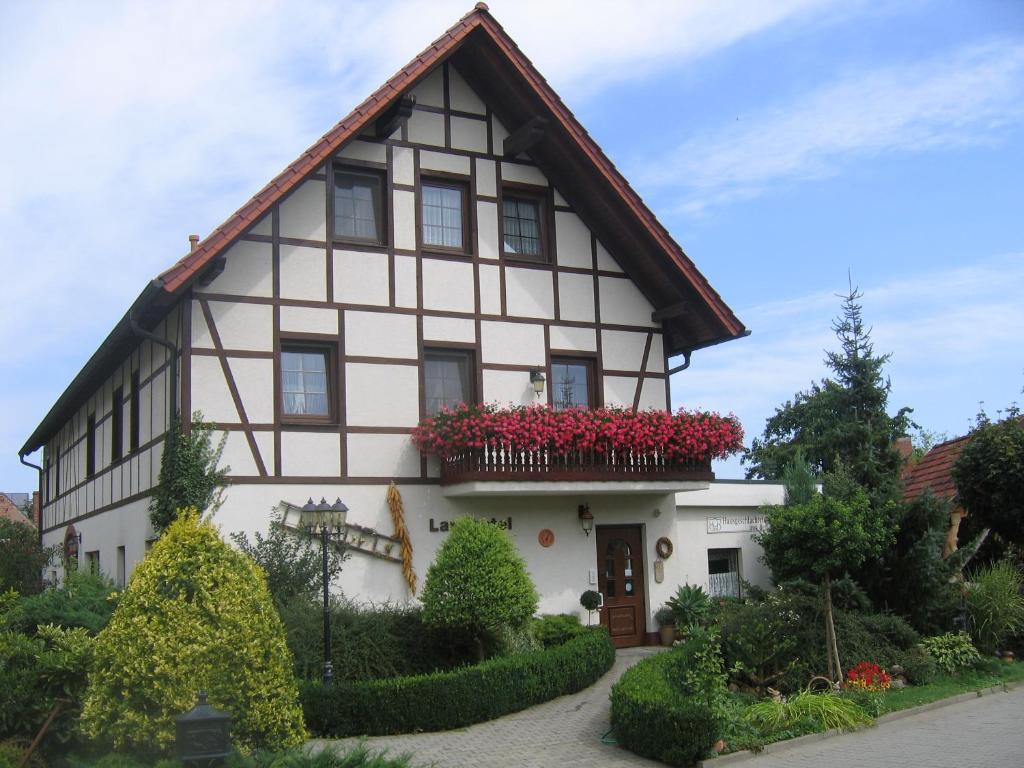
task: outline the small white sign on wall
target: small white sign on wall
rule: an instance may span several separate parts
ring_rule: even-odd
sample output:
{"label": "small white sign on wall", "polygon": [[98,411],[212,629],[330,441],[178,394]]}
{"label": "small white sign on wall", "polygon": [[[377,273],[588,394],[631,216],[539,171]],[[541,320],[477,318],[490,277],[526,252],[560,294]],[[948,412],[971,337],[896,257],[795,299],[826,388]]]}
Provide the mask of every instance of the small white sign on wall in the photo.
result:
{"label": "small white sign on wall", "polygon": [[726,533],[759,532],[767,529],[767,517],[762,514],[739,514],[735,515],[708,516],[706,519],[707,525],[707,533]]}

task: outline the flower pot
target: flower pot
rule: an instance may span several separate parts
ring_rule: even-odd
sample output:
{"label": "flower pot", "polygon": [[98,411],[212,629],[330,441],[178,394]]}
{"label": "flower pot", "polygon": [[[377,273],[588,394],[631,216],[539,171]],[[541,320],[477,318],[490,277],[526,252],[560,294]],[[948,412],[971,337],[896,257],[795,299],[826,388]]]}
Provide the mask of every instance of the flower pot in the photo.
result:
{"label": "flower pot", "polygon": [[671,646],[675,640],[676,632],[675,627],[671,625],[665,625],[660,627],[660,641],[662,646]]}

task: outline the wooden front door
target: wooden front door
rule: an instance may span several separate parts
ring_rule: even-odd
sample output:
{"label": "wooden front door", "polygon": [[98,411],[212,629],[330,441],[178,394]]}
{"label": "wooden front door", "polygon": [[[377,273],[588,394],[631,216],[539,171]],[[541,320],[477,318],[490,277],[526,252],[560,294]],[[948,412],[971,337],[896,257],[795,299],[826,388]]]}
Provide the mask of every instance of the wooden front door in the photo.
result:
{"label": "wooden front door", "polygon": [[646,631],[646,610],[644,592],[644,566],[641,543],[641,532],[639,526],[598,526],[597,533],[598,587],[604,598],[604,605],[600,613],[602,625],[607,626],[615,647],[626,647],[644,644]]}

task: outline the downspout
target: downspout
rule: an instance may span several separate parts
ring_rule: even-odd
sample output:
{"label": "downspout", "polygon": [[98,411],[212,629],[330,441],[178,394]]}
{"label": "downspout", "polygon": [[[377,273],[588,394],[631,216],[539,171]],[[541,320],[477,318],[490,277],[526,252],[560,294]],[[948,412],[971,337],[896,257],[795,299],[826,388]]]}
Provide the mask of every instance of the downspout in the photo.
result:
{"label": "downspout", "polygon": [[[143,339],[147,339],[169,350],[170,355],[169,362],[171,383],[170,390],[170,409],[171,421],[178,416],[178,397],[177,393],[178,381],[178,350],[175,344],[166,340],[155,334],[145,330],[138,324],[133,308],[129,313],[128,318],[130,329],[135,336]],[[163,288],[158,280],[153,280],[152,286]]]}
{"label": "downspout", "polygon": [[37,470],[37,488],[39,496],[40,511],[38,525],[38,535],[40,547],[42,548],[42,538],[43,534],[42,515],[43,487],[42,488],[43,476],[42,467],[33,463],[26,461],[24,454],[19,454],[20,463],[26,466]]}

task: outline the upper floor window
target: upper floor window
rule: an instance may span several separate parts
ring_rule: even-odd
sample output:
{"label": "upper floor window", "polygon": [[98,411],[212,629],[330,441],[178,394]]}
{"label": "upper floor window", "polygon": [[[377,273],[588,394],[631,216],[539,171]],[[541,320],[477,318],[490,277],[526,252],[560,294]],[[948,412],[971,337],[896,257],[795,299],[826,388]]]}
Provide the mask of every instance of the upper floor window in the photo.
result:
{"label": "upper floor window", "polygon": [[123,453],[123,389],[119,387],[114,390],[112,400],[111,423],[111,462],[121,460]]}
{"label": "upper floor window", "polygon": [[86,477],[90,478],[94,476],[96,471],[96,421],[95,414],[90,414],[87,419],[86,440]]}
{"label": "upper floor window", "polygon": [[502,248],[506,257],[531,260],[549,260],[546,241],[547,228],[545,218],[545,200],[543,196],[516,189],[503,191],[502,202]]}
{"label": "upper floor window", "polygon": [[129,449],[133,452],[138,450],[140,446],[140,379],[138,371],[134,371],[131,376],[131,386],[129,410]]}
{"label": "upper floor window", "polygon": [[461,252],[467,252],[466,243],[468,239],[466,232],[467,217],[466,208],[466,188],[458,183],[431,181],[422,183],[422,243],[424,247]]}
{"label": "upper floor window", "polygon": [[552,404],[557,411],[575,407],[590,408],[595,404],[593,366],[591,361],[583,359],[553,359],[551,366],[551,390]]}
{"label": "upper floor window", "polygon": [[281,411],[283,416],[292,421],[329,421],[332,416],[331,380],[333,369],[330,350],[326,346],[289,345],[282,347],[281,362]]}
{"label": "upper floor window", "polygon": [[435,415],[445,408],[453,409],[461,404],[475,402],[473,357],[467,350],[425,350],[424,357],[424,379],[426,412],[429,417]]}
{"label": "upper floor window", "polygon": [[383,175],[370,171],[339,170],[334,171],[334,234],[336,238],[379,244],[384,243]]}

